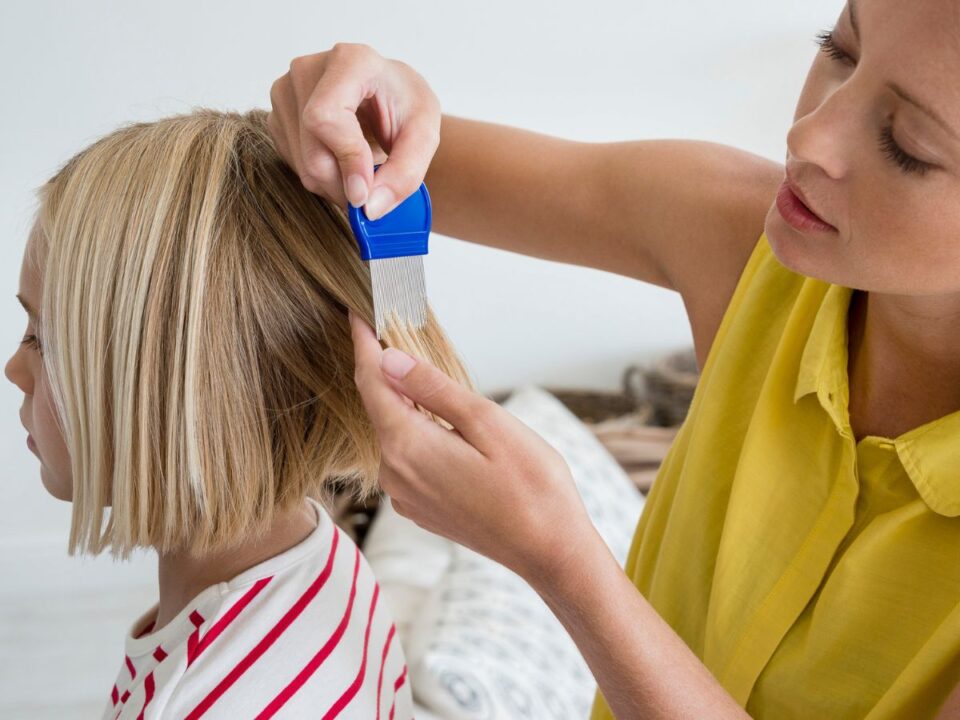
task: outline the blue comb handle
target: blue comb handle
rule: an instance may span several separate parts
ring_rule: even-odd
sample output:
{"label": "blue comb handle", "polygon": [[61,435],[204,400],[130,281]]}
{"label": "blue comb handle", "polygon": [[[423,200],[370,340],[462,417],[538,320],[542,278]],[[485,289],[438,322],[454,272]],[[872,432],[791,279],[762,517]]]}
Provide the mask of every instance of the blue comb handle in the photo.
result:
{"label": "blue comb handle", "polygon": [[[385,215],[375,220],[368,219],[364,209],[348,205],[348,212],[351,226],[359,247],[362,260],[393,258],[428,254],[428,239],[431,227],[432,213],[430,197],[425,184],[421,183],[420,187],[394,209]],[[375,172],[381,165],[375,165]]]}

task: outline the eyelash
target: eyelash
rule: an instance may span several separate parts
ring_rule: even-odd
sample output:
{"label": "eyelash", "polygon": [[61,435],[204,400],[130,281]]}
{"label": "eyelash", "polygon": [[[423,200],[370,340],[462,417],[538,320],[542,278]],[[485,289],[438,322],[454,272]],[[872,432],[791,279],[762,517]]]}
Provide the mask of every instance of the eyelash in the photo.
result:
{"label": "eyelash", "polygon": [[42,352],[38,338],[35,334],[27,334],[21,342],[21,345],[27,345],[36,348],[41,355]]}
{"label": "eyelash", "polygon": [[[933,166],[912,156],[903,150],[895,140],[892,133],[893,126],[889,124],[880,129],[879,140],[879,146],[882,152],[896,164],[906,173],[922,175],[934,167]],[[817,34],[816,41],[822,52],[832,59],[847,64],[854,65],[853,58],[836,44],[831,30],[825,30]]]}

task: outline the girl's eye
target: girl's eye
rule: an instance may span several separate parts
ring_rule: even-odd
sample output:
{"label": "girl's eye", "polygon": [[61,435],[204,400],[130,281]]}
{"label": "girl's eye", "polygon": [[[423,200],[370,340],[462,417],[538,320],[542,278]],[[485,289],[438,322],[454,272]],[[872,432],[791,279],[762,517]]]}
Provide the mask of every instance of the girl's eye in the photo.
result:
{"label": "girl's eye", "polygon": [[922,175],[934,167],[933,166],[912,156],[905,152],[893,138],[892,125],[885,125],[880,132],[879,142],[881,150],[906,173],[914,173]]}
{"label": "girl's eye", "polygon": [[33,347],[39,351],[41,351],[39,340],[35,334],[26,334],[21,343],[21,345],[25,345]]}
{"label": "girl's eye", "polygon": [[816,42],[820,47],[821,51],[833,59],[842,62],[850,64],[854,64],[853,58],[847,52],[843,50],[835,43],[833,30],[825,30],[816,35]]}

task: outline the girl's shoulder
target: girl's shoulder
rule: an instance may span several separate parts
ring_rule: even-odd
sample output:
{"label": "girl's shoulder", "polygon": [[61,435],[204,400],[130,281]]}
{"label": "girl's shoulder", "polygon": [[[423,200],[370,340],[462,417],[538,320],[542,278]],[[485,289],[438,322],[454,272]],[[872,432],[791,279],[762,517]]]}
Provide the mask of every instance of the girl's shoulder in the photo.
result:
{"label": "girl's shoulder", "polygon": [[292,717],[322,715],[332,708],[351,708],[350,717],[376,717],[378,713],[387,718],[393,705],[394,716],[409,717],[413,708],[406,677],[406,660],[395,634],[392,615],[369,566],[353,541],[317,503],[318,527],[301,543],[218,586],[220,595],[206,606],[190,610],[192,628],[175,644],[163,650],[163,659],[141,671],[153,673],[152,701],[144,703],[147,687],[133,699],[131,717],[136,717],[145,705],[145,717],[240,717],[263,711],[269,716],[280,710]]}

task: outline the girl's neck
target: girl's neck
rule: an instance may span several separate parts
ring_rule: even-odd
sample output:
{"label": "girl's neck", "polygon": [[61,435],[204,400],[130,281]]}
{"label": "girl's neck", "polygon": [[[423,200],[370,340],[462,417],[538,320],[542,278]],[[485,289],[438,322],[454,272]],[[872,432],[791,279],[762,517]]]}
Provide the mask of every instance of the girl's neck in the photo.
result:
{"label": "girl's neck", "polygon": [[184,552],[160,553],[158,558],[159,600],[156,617],[152,631],[158,630],[171,621],[195,597],[205,589],[220,582],[229,580],[245,570],[300,543],[316,528],[317,520],[313,506],[305,499],[301,506],[277,515],[265,533],[253,540],[228,549],[201,556],[190,555]]}

